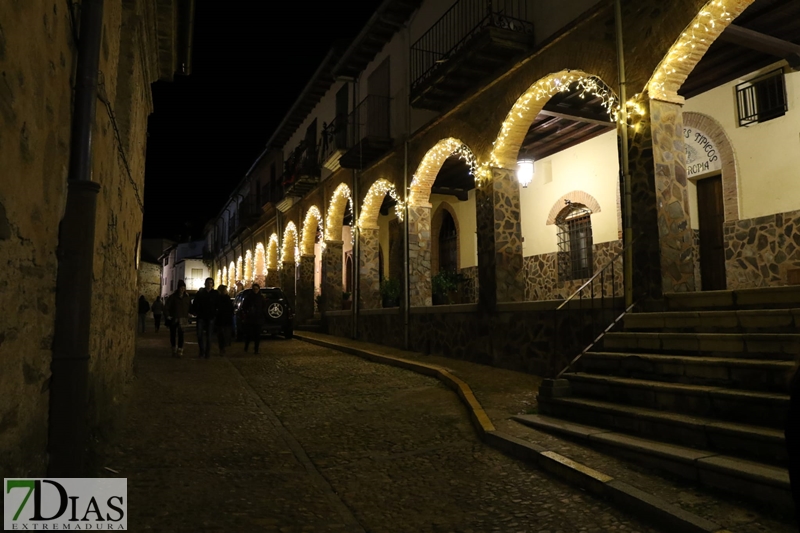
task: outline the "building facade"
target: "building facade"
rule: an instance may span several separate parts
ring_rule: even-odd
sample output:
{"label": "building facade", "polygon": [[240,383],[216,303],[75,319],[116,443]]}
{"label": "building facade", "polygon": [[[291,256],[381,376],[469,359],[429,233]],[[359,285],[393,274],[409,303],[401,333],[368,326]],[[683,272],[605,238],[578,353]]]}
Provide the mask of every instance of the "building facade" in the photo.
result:
{"label": "building facade", "polygon": [[[160,79],[171,80],[176,72],[188,73],[189,61],[179,35],[186,35],[191,19],[185,3],[169,0],[109,0],[99,2],[56,2],[3,2],[0,6],[0,202],[0,302],[7,311],[0,326],[0,386],[4,401],[0,403],[0,467],[3,477],[41,476],[58,460],[62,477],[81,477],[86,443],[101,440],[117,417],[125,383],[132,377],[139,255],[141,238],[147,119],[153,109],[150,84]],[[86,121],[91,141],[88,174],[76,179],[70,170],[70,152],[77,141],[73,124],[86,118],[73,111],[82,89],[77,73],[82,38],[86,44],[97,38],[97,96],[81,101],[96,108],[92,121]],[[81,267],[67,273],[59,267],[76,256],[64,247],[86,241]],[[77,274],[87,283],[73,302],[59,300],[73,285]],[[62,317],[77,303],[81,319],[65,323]],[[81,217],[93,211],[71,201],[89,197],[97,215]],[[77,372],[65,373],[69,360],[80,362]],[[79,421],[69,428],[55,423]]]}
{"label": "building facade", "polygon": [[[553,363],[552,310],[591,280],[580,297],[619,300],[625,294],[624,242],[631,273],[628,295],[644,306],[657,306],[665,293],[781,286],[800,282],[800,237],[795,221],[800,204],[796,191],[798,121],[797,24],[773,25],[796,8],[779,2],[735,0],[685,1],[663,6],[653,2],[622,2],[622,49],[614,35],[614,2],[560,2],[557,9],[523,1],[488,2],[474,15],[463,1],[386,1],[348,48],[332,49],[209,230],[208,243],[215,257],[214,277],[231,285],[258,280],[283,287],[295,303],[299,322],[313,314],[315,294],[321,294],[326,326],[331,333],[546,374]],[[620,98],[619,58],[626,64],[625,101]],[[393,298],[392,286],[400,285],[400,298]],[[349,310],[342,293],[352,293]]]}

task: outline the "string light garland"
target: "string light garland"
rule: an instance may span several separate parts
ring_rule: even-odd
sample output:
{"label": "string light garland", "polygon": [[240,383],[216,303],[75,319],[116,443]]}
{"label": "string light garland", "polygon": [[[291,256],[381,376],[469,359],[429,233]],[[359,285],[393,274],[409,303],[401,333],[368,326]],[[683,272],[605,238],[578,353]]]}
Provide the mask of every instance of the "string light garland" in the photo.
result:
{"label": "string light garland", "polygon": [[403,222],[405,204],[398,194],[394,185],[386,179],[378,179],[370,188],[365,198],[358,224],[361,229],[370,227],[370,223],[369,219],[373,216],[376,220],[381,205],[387,193],[396,203],[395,208],[395,213],[399,221]]}
{"label": "string light garland", "polygon": [[243,260],[242,256],[239,256],[236,263],[235,278],[236,282],[244,282],[243,275]]}
{"label": "string light garland", "polygon": [[280,247],[279,244],[279,239],[277,234],[273,233],[270,237],[267,248],[266,261],[266,269],[275,271],[278,267],[278,252]]}
{"label": "string light garland", "polygon": [[[316,237],[316,231],[318,227],[324,232],[325,227],[322,216],[319,210],[316,206],[312,206],[307,213],[303,224],[302,241],[303,250],[301,251],[306,255],[312,255]],[[316,219],[316,225],[313,226],[313,233],[312,228],[309,224],[313,224],[314,220],[312,219]],[[324,241],[322,244],[324,250]]]}
{"label": "string light garland", "polygon": [[548,100],[557,93],[576,91],[581,99],[585,99],[587,95],[600,98],[602,106],[613,123],[618,120],[620,108],[619,100],[612,90],[598,77],[581,72],[567,70],[544,77],[529,88],[515,103],[502,124],[501,129],[494,143],[489,162],[482,164],[476,174],[476,181],[480,187],[481,180],[491,179],[491,167],[501,167],[516,168],[516,162],[508,162],[500,160],[508,157],[507,150],[513,133],[514,144],[526,134],[531,120],[531,109],[534,103]]}
{"label": "string light garland", "polygon": [[228,273],[228,285],[230,286],[234,286],[236,281],[236,276],[235,263],[232,261],[229,266]]}
{"label": "string light garland", "polygon": [[445,160],[452,156],[456,156],[468,166],[470,175],[474,177],[478,167],[478,161],[474,154],[467,145],[455,138],[448,138],[440,141],[426,153],[412,179],[410,187],[409,205],[422,205],[429,201],[424,195],[429,195],[430,189]]}
{"label": "string light garland", "polygon": [[254,261],[254,274],[257,276],[266,276],[266,264],[265,249],[263,243],[259,242],[256,246],[256,249]]}
{"label": "string light garland", "polygon": [[243,280],[250,283],[253,279],[253,263],[252,265],[253,257],[252,252],[248,249],[245,254],[244,267],[243,276],[244,274]]}
{"label": "string light garland", "polygon": [[286,259],[292,256],[290,256],[292,246],[294,249],[294,260],[295,264],[299,263],[300,252],[297,243],[297,230],[294,222],[289,221],[284,232],[283,245],[281,249],[281,255],[279,269],[283,267],[283,262],[291,262]]}
{"label": "string light garland", "polygon": [[714,41],[730,23],[737,16],[753,2],[741,0],[712,0],[705,5],[673,45],[656,69],[647,86],[649,94],[651,98],[671,101],[682,100],[677,94],[677,90],[683,83],[688,75]]}
{"label": "string light garland", "polygon": [[[337,186],[332,195],[329,205],[327,216],[327,223],[325,227],[325,240],[338,240],[332,233],[337,226],[337,220],[343,220],[344,214],[344,205],[349,206],[351,214],[353,211],[353,202],[350,189],[344,182]],[[351,244],[354,243],[353,220],[352,216],[350,221],[351,233]],[[347,201],[347,205],[342,202],[345,197]]]}

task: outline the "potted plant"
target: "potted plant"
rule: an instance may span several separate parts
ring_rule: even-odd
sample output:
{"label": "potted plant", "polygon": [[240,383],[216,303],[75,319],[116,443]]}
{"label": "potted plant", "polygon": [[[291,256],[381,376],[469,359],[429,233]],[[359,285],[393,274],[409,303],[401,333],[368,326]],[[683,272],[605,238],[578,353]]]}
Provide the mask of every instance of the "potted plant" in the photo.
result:
{"label": "potted plant", "polygon": [[399,280],[395,279],[387,278],[380,283],[380,292],[383,302],[383,307],[399,307],[399,303],[401,292],[401,285]]}
{"label": "potted plant", "polygon": [[462,276],[453,271],[441,271],[432,277],[433,305],[445,305],[455,303],[458,299],[458,286],[463,280]]}
{"label": "potted plant", "polygon": [[351,309],[352,303],[351,297],[351,293],[350,292],[344,291],[342,294],[342,308],[343,310],[347,310]]}

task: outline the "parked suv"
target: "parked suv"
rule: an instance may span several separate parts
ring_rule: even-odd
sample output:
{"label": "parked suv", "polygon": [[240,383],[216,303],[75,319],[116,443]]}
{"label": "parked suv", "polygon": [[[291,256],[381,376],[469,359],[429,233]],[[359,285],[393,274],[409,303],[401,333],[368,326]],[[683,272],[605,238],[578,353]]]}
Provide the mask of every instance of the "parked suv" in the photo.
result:
{"label": "parked suv", "polygon": [[[266,299],[266,319],[262,327],[261,334],[280,334],[290,340],[293,336],[293,327],[294,311],[280,288],[272,287],[260,288],[260,295]],[[243,340],[245,335],[243,324],[240,313],[244,299],[251,293],[253,289],[246,289],[237,294],[234,300],[234,321],[237,340]]]}

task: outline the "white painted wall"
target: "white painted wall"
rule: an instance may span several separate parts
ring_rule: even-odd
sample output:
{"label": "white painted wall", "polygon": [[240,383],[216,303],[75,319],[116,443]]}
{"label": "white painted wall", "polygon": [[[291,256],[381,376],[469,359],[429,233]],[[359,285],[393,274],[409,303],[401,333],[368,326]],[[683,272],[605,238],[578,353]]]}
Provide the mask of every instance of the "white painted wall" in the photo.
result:
{"label": "white painted wall", "polygon": [[536,162],[533,182],[526,188],[520,187],[521,217],[523,242],[523,257],[557,252],[557,226],[545,224],[551,209],[562,196],[573,191],[582,191],[594,197],[600,205],[601,211],[591,216],[593,239],[594,244],[618,240],[619,224],[617,198],[619,167],[616,132],[612,131]]}
{"label": "white painted wall", "polygon": [[[682,110],[708,114],[723,126],[732,143],[737,163],[739,206],[739,219],[746,219],[800,209],[800,72],[790,72],[785,75],[788,109],[784,116],[762,123],[739,128],[735,89],[737,84],[787,64],[783,61],[687,100]],[[691,226],[697,230],[698,223],[696,185],[691,180],[688,188],[689,195]]]}
{"label": "white painted wall", "polygon": [[[461,269],[477,266],[478,262],[477,253],[477,236],[475,190],[468,192],[468,200],[459,202],[455,197],[432,194],[430,200],[432,206],[431,215],[432,219],[442,201],[446,202],[452,206],[457,218],[459,246],[459,264]],[[431,240],[438,240],[439,236],[432,234]]]}

